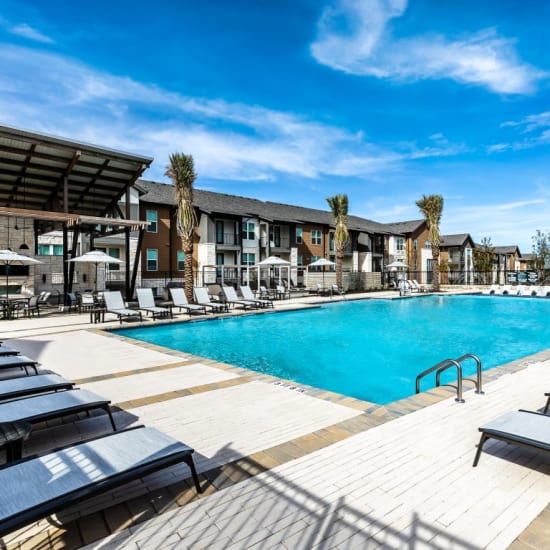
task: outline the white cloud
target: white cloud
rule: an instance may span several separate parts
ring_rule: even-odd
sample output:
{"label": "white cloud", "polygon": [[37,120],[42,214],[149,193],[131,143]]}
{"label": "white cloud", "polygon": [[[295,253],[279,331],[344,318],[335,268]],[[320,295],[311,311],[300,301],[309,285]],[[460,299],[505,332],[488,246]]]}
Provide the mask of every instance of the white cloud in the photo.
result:
{"label": "white cloud", "polygon": [[402,16],[407,8],[407,0],[334,0],[323,12],[318,24],[318,37],[311,47],[311,53],[318,62],[347,73],[402,80],[436,79],[449,78],[459,82],[481,85],[497,93],[512,94],[525,94],[533,92],[537,81],[547,75],[541,71],[521,61],[516,53],[513,40],[499,37],[493,29],[484,30],[460,40],[450,40],[439,34],[424,35],[398,39],[392,37],[390,25],[392,19]]}
{"label": "white cloud", "polygon": [[3,77],[0,87],[0,116],[4,123],[153,156],[157,159],[147,177],[163,177],[165,159],[176,149],[193,152],[201,175],[212,178],[263,181],[275,179],[277,172],[304,178],[318,178],[324,176],[350,176],[365,177],[383,171],[394,170],[405,160],[419,156],[441,156],[446,149],[420,150],[413,144],[395,151],[367,142],[361,132],[352,132],[294,114],[217,99],[190,97],[136,81],[131,78],[104,73],[67,58],[26,48],[4,45],[0,50],[0,67]]}
{"label": "white cloud", "polygon": [[20,36],[37,42],[50,44],[55,42],[54,40],[40,31],[36,29],[25,23],[24,23],[7,28],[9,29],[7,30],[12,34]]}

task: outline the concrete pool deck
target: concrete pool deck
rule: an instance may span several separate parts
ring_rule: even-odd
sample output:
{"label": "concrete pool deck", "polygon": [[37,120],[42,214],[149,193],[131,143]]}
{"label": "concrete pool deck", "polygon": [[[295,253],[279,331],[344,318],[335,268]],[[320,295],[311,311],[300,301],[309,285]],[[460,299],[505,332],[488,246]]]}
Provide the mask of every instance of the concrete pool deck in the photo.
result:
{"label": "concrete pool deck", "polygon": [[[61,513],[62,527],[43,520],[3,539],[8,548],[236,548],[517,548],[550,548],[550,455],[496,442],[487,445],[477,468],[471,468],[480,425],[506,411],[519,408],[540,409],[550,385],[550,350],[487,372],[484,379],[485,396],[465,391],[466,404],[455,403],[449,388],[441,388],[383,407],[306,387],[190,355],[134,342],[97,329],[119,324],[90,325],[88,313],[2,322],[2,338],[48,368],[112,400],[118,427],[142,424],[156,427],[193,447],[206,494],[197,497],[187,480],[189,473],[184,465],[168,469]],[[50,423],[32,435],[26,448],[30,453],[109,431],[106,415]],[[277,303],[277,309],[307,305],[320,300],[314,297]]]}

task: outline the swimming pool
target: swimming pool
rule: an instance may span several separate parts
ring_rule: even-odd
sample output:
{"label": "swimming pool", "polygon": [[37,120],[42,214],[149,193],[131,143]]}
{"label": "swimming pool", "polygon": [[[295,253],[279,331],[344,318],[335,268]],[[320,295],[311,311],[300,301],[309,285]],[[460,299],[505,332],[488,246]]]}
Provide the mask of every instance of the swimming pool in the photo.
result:
{"label": "swimming pool", "polygon": [[[456,358],[468,352],[480,356],[484,370],[550,347],[550,299],[478,296],[427,296],[413,299],[348,301],[325,305],[315,309],[238,317],[118,330],[118,334],[224,362],[361,399],[383,404],[414,394],[416,374],[447,358]],[[474,361],[464,363],[466,376],[474,373]],[[429,376],[421,387],[426,390],[434,381]]]}

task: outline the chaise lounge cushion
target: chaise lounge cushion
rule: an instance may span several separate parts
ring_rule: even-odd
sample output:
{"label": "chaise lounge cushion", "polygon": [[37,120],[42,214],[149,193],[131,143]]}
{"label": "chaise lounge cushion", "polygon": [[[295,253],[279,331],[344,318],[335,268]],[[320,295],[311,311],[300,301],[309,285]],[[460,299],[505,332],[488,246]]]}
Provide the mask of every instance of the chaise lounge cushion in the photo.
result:
{"label": "chaise lounge cushion", "polygon": [[197,490],[201,491],[192,459],[193,449],[153,428],[140,428],[111,434],[91,441],[73,445],[47,455],[22,460],[0,470],[0,536],[4,536],[14,530],[59,511],[84,499],[126,483],[163,468],[183,461],[190,466]]}
{"label": "chaise lounge cushion", "polygon": [[511,411],[495,419],[478,429],[482,433],[473,465],[477,465],[484,444],[486,440],[492,438],[519,445],[542,450],[550,451],[550,417],[535,412],[519,410],[520,411]]}

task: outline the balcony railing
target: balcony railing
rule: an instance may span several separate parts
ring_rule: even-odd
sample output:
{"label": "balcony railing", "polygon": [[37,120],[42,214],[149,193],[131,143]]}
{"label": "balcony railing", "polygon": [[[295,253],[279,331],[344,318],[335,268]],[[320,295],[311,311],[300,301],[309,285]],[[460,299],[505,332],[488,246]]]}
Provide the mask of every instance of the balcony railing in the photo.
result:
{"label": "balcony railing", "polygon": [[235,246],[240,245],[240,240],[239,236],[232,233],[223,233],[223,235],[217,234],[216,237],[216,244],[218,245]]}

